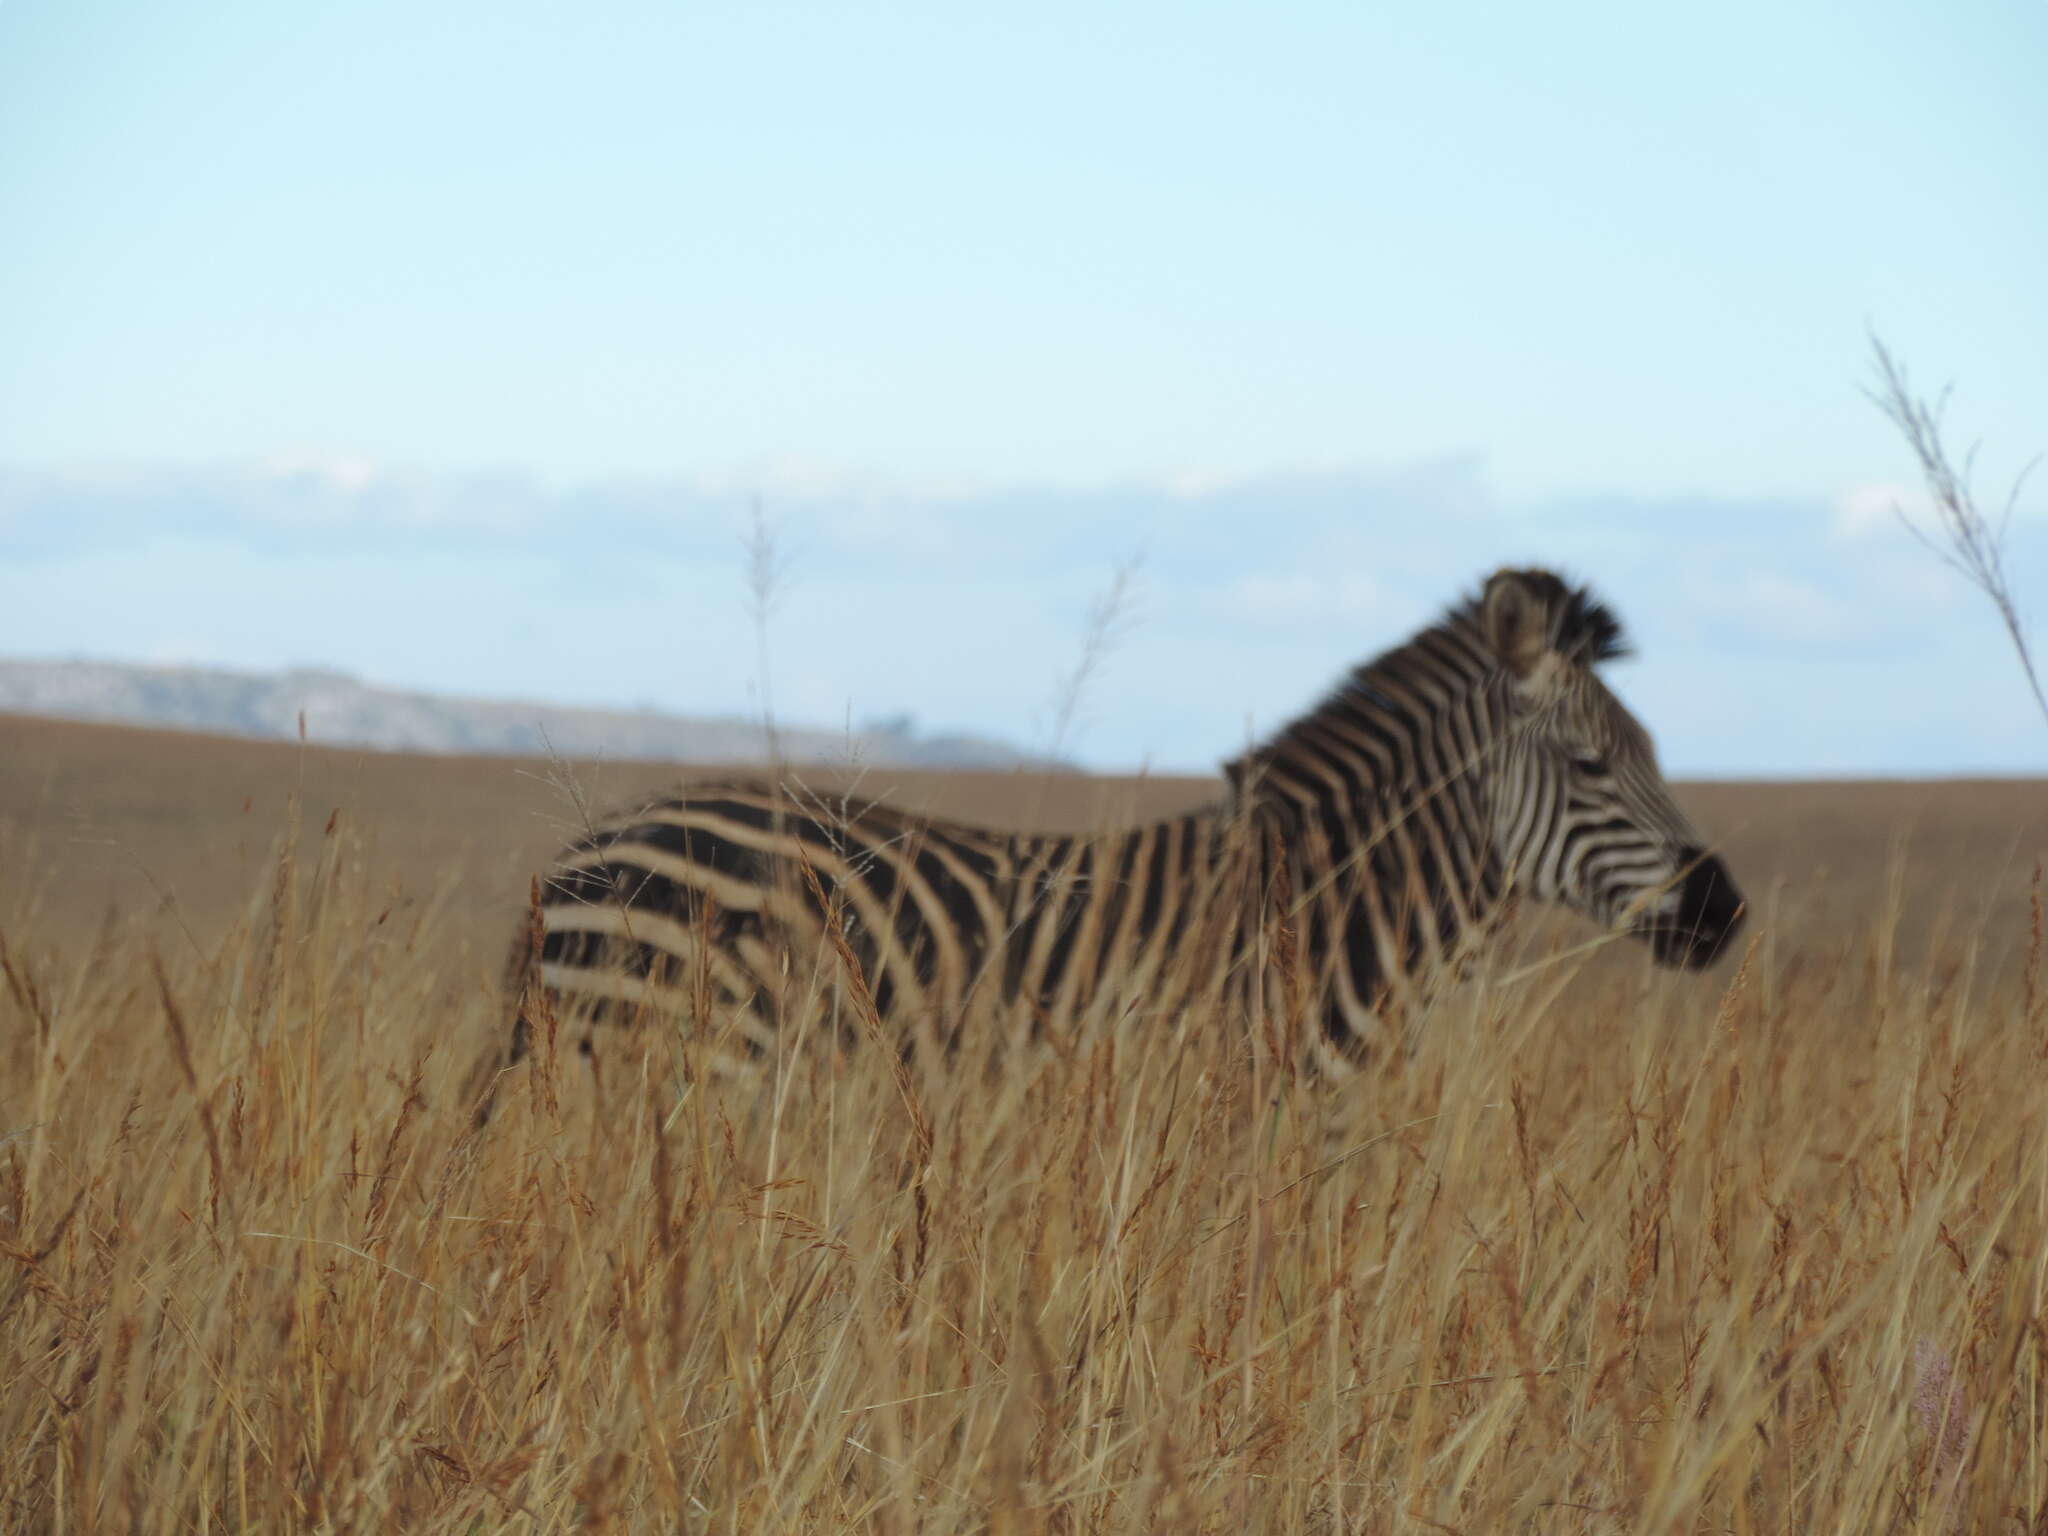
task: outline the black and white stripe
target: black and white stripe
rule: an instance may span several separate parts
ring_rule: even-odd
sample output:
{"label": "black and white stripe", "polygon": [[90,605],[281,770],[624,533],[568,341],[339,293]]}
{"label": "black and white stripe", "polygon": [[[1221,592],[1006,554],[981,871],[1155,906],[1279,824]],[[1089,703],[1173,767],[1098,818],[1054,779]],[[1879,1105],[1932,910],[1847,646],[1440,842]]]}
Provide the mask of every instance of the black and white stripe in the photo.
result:
{"label": "black and white stripe", "polygon": [[850,984],[908,1047],[956,1048],[980,1031],[1066,1032],[1248,1002],[1255,988],[1308,1023],[1322,1064],[1357,1062],[1520,889],[1649,940],[1661,961],[1698,967],[1714,959],[1741,921],[1740,896],[1670,796],[1645,731],[1597,677],[1596,664],[1621,652],[1619,627],[1604,607],[1545,571],[1503,571],[1437,624],[1350,674],[1322,704],[1229,768],[1230,791],[1218,805],[1120,833],[1086,836],[1011,834],[918,817],[873,801],[820,802],[784,785],[702,783],[602,822],[547,877],[511,968],[516,1008],[509,1062],[527,1054],[537,1017],[711,1030],[734,1059],[771,1050],[786,1021]]}

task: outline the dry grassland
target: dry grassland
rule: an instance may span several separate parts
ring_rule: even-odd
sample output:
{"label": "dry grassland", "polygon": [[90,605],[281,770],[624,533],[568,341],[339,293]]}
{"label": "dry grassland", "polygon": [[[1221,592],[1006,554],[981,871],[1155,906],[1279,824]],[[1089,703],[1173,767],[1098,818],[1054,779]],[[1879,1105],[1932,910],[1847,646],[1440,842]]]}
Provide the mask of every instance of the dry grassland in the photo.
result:
{"label": "dry grassland", "polygon": [[[1691,786],[1684,796],[1725,842],[1757,915],[1746,950],[1704,977],[1669,975],[1574,924],[1518,920],[1487,971],[1446,996],[1417,1051],[1333,1104],[1269,1048],[1295,1021],[1195,1016],[1144,1040],[1063,1040],[992,1079],[793,1045],[757,1086],[706,1087],[689,1031],[609,1059],[599,1084],[569,1051],[519,1080],[487,1132],[473,1136],[450,1090],[495,1028],[495,972],[527,878],[572,812],[532,765],[375,757],[0,719],[0,1530],[849,1531],[2048,1531],[2048,985],[2034,867],[2048,846],[2043,785]],[[995,778],[869,783],[964,816],[1072,824],[1187,805],[1205,786]],[[616,799],[673,771],[613,767],[595,796]]]}

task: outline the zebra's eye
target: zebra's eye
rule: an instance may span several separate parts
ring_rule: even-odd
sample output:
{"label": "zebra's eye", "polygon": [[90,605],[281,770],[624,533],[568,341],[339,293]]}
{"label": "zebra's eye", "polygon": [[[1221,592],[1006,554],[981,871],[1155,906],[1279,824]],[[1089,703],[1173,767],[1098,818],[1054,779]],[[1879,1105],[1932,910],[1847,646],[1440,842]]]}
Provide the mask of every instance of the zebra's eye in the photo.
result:
{"label": "zebra's eye", "polygon": [[1607,776],[1611,771],[1608,759],[1601,754],[1589,752],[1579,752],[1572,755],[1572,765],[1581,772],[1590,776],[1601,777]]}

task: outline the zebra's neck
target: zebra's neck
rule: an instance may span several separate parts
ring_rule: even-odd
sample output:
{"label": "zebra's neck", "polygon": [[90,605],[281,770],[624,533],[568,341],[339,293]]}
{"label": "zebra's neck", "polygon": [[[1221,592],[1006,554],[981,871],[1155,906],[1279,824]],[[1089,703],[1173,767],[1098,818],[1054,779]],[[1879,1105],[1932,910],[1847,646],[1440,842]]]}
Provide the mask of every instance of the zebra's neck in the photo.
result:
{"label": "zebra's neck", "polygon": [[1396,648],[1356,668],[1323,700],[1243,758],[1226,765],[1236,796],[1266,808],[1336,803],[1384,809],[1412,798],[1432,780],[1468,770],[1496,740],[1501,714],[1500,672],[1485,650],[1469,617],[1462,610]]}
{"label": "zebra's neck", "polygon": [[1500,903],[1504,882],[1493,851],[1490,764],[1503,710],[1499,676],[1465,615],[1459,614],[1350,674],[1324,702],[1230,769],[1234,792],[1219,806],[1115,834],[1090,837],[1017,835],[1003,845],[1010,924],[1003,990],[1066,1018],[1111,975],[1123,975],[1163,1007],[1185,988],[1270,988],[1274,1001],[1303,1009],[1338,1055],[1356,1058],[1377,1036],[1389,1005],[1414,999],[1415,986],[1483,929]]}
{"label": "zebra's neck", "polygon": [[1263,825],[1290,922],[1304,933],[1303,953],[1317,958],[1307,982],[1327,1040],[1347,1055],[1358,1055],[1382,1024],[1389,1003],[1415,1002],[1417,987],[1489,924],[1501,902],[1506,882],[1492,842],[1495,751],[1505,716],[1501,677],[1468,612],[1461,611],[1349,674],[1328,697],[1230,769],[1236,806]]}

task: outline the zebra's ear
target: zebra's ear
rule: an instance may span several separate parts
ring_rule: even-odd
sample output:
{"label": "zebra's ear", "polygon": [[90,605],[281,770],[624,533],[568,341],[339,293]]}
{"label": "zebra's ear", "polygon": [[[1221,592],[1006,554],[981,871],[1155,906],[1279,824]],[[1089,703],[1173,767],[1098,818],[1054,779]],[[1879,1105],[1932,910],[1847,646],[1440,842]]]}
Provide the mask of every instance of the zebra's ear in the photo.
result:
{"label": "zebra's ear", "polygon": [[1480,633],[1505,670],[1520,683],[1533,683],[1546,657],[1552,654],[1553,612],[1540,585],[1530,579],[1532,573],[1503,569],[1488,580],[1480,604]]}

